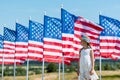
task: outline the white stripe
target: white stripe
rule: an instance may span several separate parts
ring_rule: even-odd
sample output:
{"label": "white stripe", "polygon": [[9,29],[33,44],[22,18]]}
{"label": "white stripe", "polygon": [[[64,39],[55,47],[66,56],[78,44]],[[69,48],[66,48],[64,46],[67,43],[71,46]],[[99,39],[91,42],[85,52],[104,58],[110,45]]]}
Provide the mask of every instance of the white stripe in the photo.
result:
{"label": "white stripe", "polygon": [[28,48],[22,48],[16,47],[16,52],[17,50],[20,51],[28,51]]}
{"label": "white stripe", "polygon": [[11,44],[13,44],[14,46],[15,42],[5,41],[4,41],[4,43]]}
{"label": "white stripe", "polygon": [[91,27],[80,24],[75,23],[75,27],[76,27],[87,30],[94,32],[100,33],[102,31],[100,31],[96,29],[92,28]]}
{"label": "white stripe", "polygon": [[42,54],[38,54],[34,53],[35,54],[31,53],[28,53],[28,56],[34,57],[38,57],[43,58],[43,55]]}
{"label": "white stripe", "polygon": [[28,43],[26,42],[16,42],[16,45],[28,45]]}
{"label": "white stripe", "polygon": [[48,38],[44,38],[44,41],[50,42],[54,42],[61,43],[62,45],[62,40],[54,39]]}
{"label": "white stripe", "polygon": [[16,47],[14,46],[8,45],[4,45],[4,48],[10,48],[14,49]]}
{"label": "white stripe", "polygon": [[105,40],[120,40],[120,37],[114,36],[100,36],[100,39]]}
{"label": "white stripe", "polygon": [[69,45],[73,45],[75,43],[72,41],[63,41],[63,44]]}
{"label": "white stripe", "polygon": [[106,43],[101,42],[100,45],[101,46],[116,46],[116,43],[110,43],[104,42]]}
{"label": "white stripe", "polygon": [[18,56],[19,57],[27,57],[29,55],[27,53],[25,54],[26,53],[22,54],[24,53],[20,54],[22,53],[19,53],[15,54],[15,58],[16,57]]}
{"label": "white stripe", "polygon": [[63,48],[63,52],[74,52],[74,49],[72,48],[73,49],[69,48]]}
{"label": "white stripe", "polygon": [[[98,35],[96,35],[86,32],[88,33],[84,33],[80,31],[75,31],[75,34],[80,35],[84,35],[85,34],[89,36],[95,36],[93,37],[98,38]],[[95,32],[94,31],[94,33],[95,33]],[[98,34],[98,33],[97,32],[97,34]]]}
{"label": "white stripe", "polygon": [[74,38],[74,35],[72,34],[62,33],[62,36],[72,38]]}
{"label": "white stripe", "polygon": [[106,53],[110,52],[113,52],[120,53],[120,50],[112,49],[100,49],[101,54],[103,52],[108,52]]}
{"label": "white stripe", "polygon": [[43,52],[43,49],[35,47],[33,47],[29,46],[28,49],[30,50],[39,51]]}
{"label": "white stripe", "polygon": [[13,57],[14,59],[14,54],[4,54],[4,57]]}
{"label": "white stripe", "polygon": [[55,49],[62,50],[62,46],[59,46],[55,45],[57,46],[51,45],[44,44],[44,48],[48,48]]}
{"label": "white stripe", "polygon": [[44,55],[48,55],[55,56],[62,56],[62,53],[54,52],[50,52],[44,51]]}
{"label": "white stripe", "polygon": [[42,45],[44,44],[41,42],[40,42],[29,40],[29,43],[33,44]]}
{"label": "white stripe", "polygon": [[15,50],[12,50],[4,49],[4,52],[7,52],[12,53],[10,52],[15,53]]}

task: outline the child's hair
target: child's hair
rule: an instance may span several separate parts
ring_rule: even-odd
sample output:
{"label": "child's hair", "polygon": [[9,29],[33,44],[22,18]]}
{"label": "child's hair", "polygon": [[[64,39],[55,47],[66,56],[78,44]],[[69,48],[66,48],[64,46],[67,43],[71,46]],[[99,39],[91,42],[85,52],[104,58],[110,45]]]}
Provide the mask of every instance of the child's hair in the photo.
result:
{"label": "child's hair", "polygon": [[92,48],[91,44],[89,43],[87,43],[88,47],[91,48]]}

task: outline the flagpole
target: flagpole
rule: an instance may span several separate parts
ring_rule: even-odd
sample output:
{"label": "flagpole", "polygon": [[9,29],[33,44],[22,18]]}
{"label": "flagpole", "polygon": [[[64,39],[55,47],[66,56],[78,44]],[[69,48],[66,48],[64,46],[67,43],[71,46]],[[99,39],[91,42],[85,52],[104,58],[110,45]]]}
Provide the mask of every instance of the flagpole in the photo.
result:
{"label": "flagpole", "polygon": [[43,57],[42,64],[42,80],[44,80],[44,59]]}
{"label": "flagpole", "polygon": [[[4,46],[3,46],[3,50],[2,59],[2,80],[4,80]],[[3,39],[3,45],[4,45],[4,37]],[[4,25],[3,26],[4,28]]]}
{"label": "flagpole", "polygon": [[[16,80],[16,65],[15,54],[14,55],[14,79],[12,80]],[[18,22],[17,18],[15,22],[17,23]],[[16,44],[16,43],[15,42],[15,44]],[[16,51],[15,50],[15,52],[16,52]]]}
{"label": "flagpole", "polygon": [[[99,67],[100,69],[100,80],[102,80],[101,74],[103,73],[101,73],[102,67],[101,69],[102,65],[102,59],[100,54],[100,63],[99,61],[100,65]],[[99,15],[101,15],[101,12],[99,12]],[[99,19],[99,24],[100,22],[100,17]],[[99,41],[99,43],[100,43],[100,42]],[[100,51],[100,50],[99,49],[99,51]]]}
{"label": "flagpole", "polygon": [[[29,55],[27,53],[27,64],[26,75],[26,80],[30,79],[29,78],[29,61],[28,57]],[[31,20],[31,16],[30,15],[29,20]],[[29,40],[29,37],[28,38]],[[29,42],[29,41],[28,40],[28,42]]]}
{"label": "flagpole", "polygon": [[2,80],[4,80],[4,53],[3,51],[2,58]]}
{"label": "flagpole", "polygon": [[[42,65],[42,80],[44,80],[44,56],[43,54]],[[46,11],[44,11],[44,15],[46,15]],[[43,48],[43,52],[44,54],[44,50]]]}
{"label": "flagpole", "polygon": [[[62,57],[62,80],[64,80],[64,54]],[[63,4],[61,4],[61,8],[63,8]]]}
{"label": "flagpole", "polygon": [[101,70],[102,63],[102,59],[100,55],[100,80],[101,80],[102,76],[101,78],[101,72],[102,68]]}
{"label": "flagpole", "polygon": [[64,80],[64,56],[63,54],[62,61],[63,73],[62,72],[63,75],[62,80]]}
{"label": "flagpole", "polygon": [[59,63],[59,69],[58,80],[60,80],[60,75],[61,67],[61,63]]}

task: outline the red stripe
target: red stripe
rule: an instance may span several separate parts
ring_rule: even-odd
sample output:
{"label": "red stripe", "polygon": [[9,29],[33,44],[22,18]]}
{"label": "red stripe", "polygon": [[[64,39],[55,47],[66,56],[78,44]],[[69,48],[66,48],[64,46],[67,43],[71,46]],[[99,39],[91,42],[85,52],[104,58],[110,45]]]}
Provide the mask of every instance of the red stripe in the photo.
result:
{"label": "red stripe", "polygon": [[103,29],[99,26],[89,22],[90,23],[86,22],[77,20],[75,23],[77,24],[81,24],[85,26],[88,26],[96,30],[102,31]]}
{"label": "red stripe", "polygon": [[44,47],[44,51],[51,52],[55,52],[62,53],[62,50],[57,49],[45,48]]}
{"label": "red stripe", "polygon": [[74,38],[68,37],[63,36],[62,39],[64,41],[74,41]]}
{"label": "red stripe", "polygon": [[27,51],[34,54],[35,53],[39,54],[43,54],[43,51],[31,50],[29,50]]}
{"label": "red stripe", "polygon": [[16,50],[16,54],[18,53],[22,53],[20,54],[25,53],[26,53],[27,55],[28,51],[24,51]]}
{"label": "red stripe", "polygon": [[28,48],[28,45],[22,45],[16,44],[16,49],[17,47],[20,48]]}
{"label": "red stripe", "polygon": [[120,40],[108,39],[107,40],[107,36],[105,39],[100,39],[101,44],[103,42],[104,43],[108,43],[106,42],[111,43],[120,43]]}
{"label": "red stripe", "polygon": [[42,48],[43,48],[43,45],[35,44],[29,43],[28,45],[31,47]]}
{"label": "red stripe", "polygon": [[15,44],[9,43],[4,42],[4,46],[5,45],[15,46]]}
{"label": "red stripe", "polygon": [[51,42],[46,40],[45,42],[44,40],[44,44],[51,45],[63,46],[62,45],[62,43],[55,42]]}
{"label": "red stripe", "polygon": [[42,58],[38,57],[30,56],[27,58],[34,60],[42,61],[43,58],[41,57]]}
{"label": "red stripe", "polygon": [[99,34],[90,30],[87,30],[83,28],[83,29],[76,27],[75,26],[75,30],[83,33],[89,33],[93,35],[99,35]]}

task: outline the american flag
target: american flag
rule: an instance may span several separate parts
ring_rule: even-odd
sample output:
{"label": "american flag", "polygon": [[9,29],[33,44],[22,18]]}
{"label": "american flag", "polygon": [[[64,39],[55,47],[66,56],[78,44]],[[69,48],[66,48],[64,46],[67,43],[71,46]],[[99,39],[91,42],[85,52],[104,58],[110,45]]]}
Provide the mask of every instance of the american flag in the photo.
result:
{"label": "american flag", "polygon": [[45,61],[50,62],[60,62],[61,64],[62,60],[62,32],[61,21],[59,19],[51,17],[45,16],[44,17],[44,57]]}
{"label": "american flag", "polygon": [[4,54],[3,52],[4,56],[3,54],[4,60],[4,64],[13,64],[14,62],[15,46],[15,40],[16,34],[14,30],[9,29],[5,27],[4,28],[4,44],[3,42],[4,46],[3,44],[4,48],[3,46]]}
{"label": "american flag", "polygon": [[43,38],[44,26],[42,24],[35,21],[33,21],[29,20],[29,41],[28,46],[29,44],[28,49],[28,58],[33,60],[37,60],[41,61],[43,57]]}
{"label": "american flag", "polygon": [[79,45],[82,43],[80,41],[81,35],[85,35],[89,36],[91,40],[90,41],[91,44],[94,51],[94,53],[95,57],[99,57],[100,53],[99,49],[100,51],[99,42],[99,38],[100,34],[103,29],[104,28],[100,26],[95,23],[92,22],[84,18],[79,16],[75,23],[75,29],[74,27],[75,31],[74,33],[75,35],[75,41],[74,39],[76,46],[75,47],[75,51],[79,52],[77,51],[81,48],[83,47]]}
{"label": "american flag", "polygon": [[72,14],[63,9],[61,9],[61,13],[62,27],[62,33],[63,47],[63,51],[64,59],[67,60],[73,60],[77,57],[75,57],[76,53],[78,55],[79,52],[75,53],[74,46],[75,46],[74,41],[74,23],[76,19],[76,17]]}
{"label": "american flag", "polygon": [[100,37],[100,46],[101,50],[100,48],[101,56],[103,57],[115,59],[118,57],[116,56],[120,56],[120,45],[119,47],[120,43],[120,21],[117,20],[106,16],[101,15],[99,16],[100,24],[100,25],[104,27],[104,29],[101,34]]}
{"label": "american flag", "polygon": [[4,36],[0,35],[0,64],[2,64],[3,56],[3,37]]}
{"label": "american flag", "polygon": [[16,48],[15,59],[22,60],[26,60],[28,55],[28,28],[18,23],[16,23]]}

